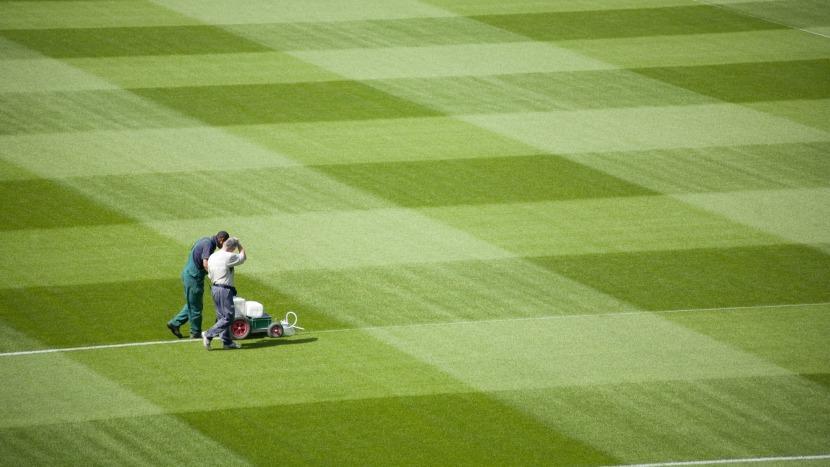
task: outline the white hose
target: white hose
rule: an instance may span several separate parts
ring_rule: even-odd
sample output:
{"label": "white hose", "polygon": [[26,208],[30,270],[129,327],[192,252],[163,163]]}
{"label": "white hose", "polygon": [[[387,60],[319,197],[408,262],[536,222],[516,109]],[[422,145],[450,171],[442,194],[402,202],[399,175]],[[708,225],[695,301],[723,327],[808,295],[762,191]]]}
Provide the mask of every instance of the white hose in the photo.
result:
{"label": "white hose", "polygon": [[[288,311],[285,316],[284,320],[287,325],[293,328],[301,330],[304,330],[304,328],[297,326],[298,318],[296,314],[292,311]],[[293,316],[293,323],[290,321],[289,316]]]}

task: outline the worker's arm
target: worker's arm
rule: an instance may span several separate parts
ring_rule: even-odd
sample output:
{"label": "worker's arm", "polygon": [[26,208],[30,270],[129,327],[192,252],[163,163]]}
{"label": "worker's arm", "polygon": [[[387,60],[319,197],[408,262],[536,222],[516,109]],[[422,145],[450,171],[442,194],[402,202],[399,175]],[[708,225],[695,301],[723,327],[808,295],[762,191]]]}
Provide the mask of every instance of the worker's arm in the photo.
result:
{"label": "worker's arm", "polygon": [[232,256],[230,260],[227,265],[228,267],[232,267],[240,265],[246,261],[247,257],[244,247],[240,244],[238,248],[239,253]]}

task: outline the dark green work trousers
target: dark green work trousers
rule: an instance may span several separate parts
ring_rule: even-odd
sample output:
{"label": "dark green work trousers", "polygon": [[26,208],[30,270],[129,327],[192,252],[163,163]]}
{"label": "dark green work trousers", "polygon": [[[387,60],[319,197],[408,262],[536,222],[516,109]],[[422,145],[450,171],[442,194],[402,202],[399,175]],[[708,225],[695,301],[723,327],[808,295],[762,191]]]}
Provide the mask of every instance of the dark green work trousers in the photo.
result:
{"label": "dark green work trousers", "polygon": [[204,274],[199,274],[197,278],[185,271],[181,275],[184,287],[185,304],[181,310],[169,323],[174,326],[181,326],[189,321],[190,323],[190,332],[191,336],[200,336],[202,325],[203,298],[204,292]]}

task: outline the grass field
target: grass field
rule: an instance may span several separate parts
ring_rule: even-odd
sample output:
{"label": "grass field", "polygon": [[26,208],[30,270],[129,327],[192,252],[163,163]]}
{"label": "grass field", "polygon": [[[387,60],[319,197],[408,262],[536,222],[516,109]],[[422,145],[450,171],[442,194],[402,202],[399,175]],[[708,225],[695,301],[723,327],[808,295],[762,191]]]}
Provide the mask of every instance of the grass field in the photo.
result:
{"label": "grass field", "polygon": [[[830,4],[825,0],[137,0],[0,1],[0,226],[6,252],[0,266],[0,465],[606,465],[696,462],[830,465]],[[294,309],[307,331],[286,339],[245,339],[241,350],[206,352],[199,341],[175,341],[164,324],[182,305],[181,269],[192,241],[223,228],[242,238],[251,259],[236,271],[240,296],[260,301],[275,316]],[[213,324],[213,306],[207,294],[205,324]]]}

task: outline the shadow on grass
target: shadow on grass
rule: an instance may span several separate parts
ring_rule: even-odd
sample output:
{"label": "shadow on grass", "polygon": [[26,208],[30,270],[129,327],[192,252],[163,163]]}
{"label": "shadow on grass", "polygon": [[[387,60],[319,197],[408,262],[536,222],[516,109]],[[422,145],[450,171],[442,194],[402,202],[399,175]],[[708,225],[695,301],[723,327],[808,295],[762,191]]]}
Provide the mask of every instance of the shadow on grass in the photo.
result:
{"label": "shadow on grass", "polygon": [[285,345],[306,344],[314,342],[318,340],[317,336],[308,338],[296,339],[270,338],[264,338],[260,340],[241,344],[241,350],[248,349],[253,349]]}

